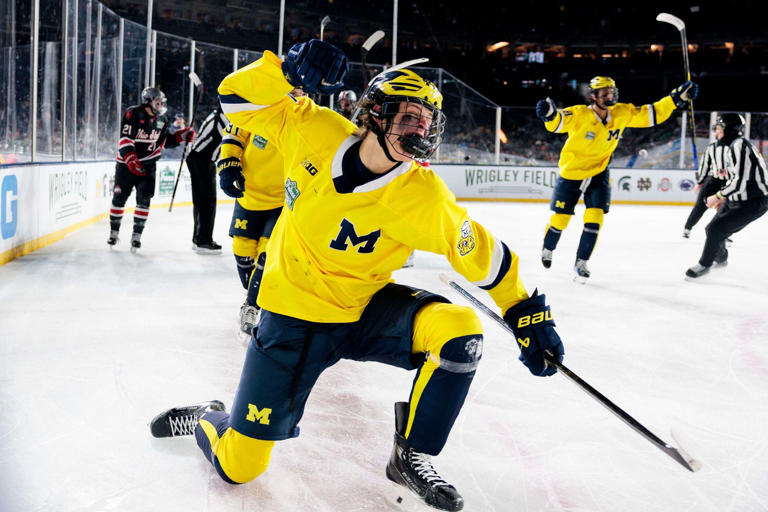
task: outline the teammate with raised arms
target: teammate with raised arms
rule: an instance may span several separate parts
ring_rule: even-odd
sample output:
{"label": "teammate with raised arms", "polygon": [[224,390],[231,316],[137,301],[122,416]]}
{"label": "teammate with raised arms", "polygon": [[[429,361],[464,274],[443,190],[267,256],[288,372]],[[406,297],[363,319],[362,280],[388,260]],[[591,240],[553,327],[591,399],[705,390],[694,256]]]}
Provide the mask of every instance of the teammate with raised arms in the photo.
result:
{"label": "teammate with raised arms", "polygon": [[697,95],[698,87],[694,82],[688,81],[676,88],[667,96],[653,103],[638,107],[628,103],[618,103],[618,89],[614,80],[606,76],[596,76],[589,82],[590,104],[557,109],[553,100],[549,98],[539,101],[536,106],[536,114],[545,124],[546,130],[556,133],[567,133],[568,137],[562,149],[558,165],[560,172],[552,194],[550,208],[554,213],[551,217],[545,233],[541,256],[542,265],[550,269],[553,254],[562,232],[566,228],[575,212],[575,207],[582,194],[586,205],[583,230],[578,247],[574,267],[576,278],[582,281],[591,276],[587,264],[595,246],[605,213],[609,211],[611,191],[608,165],[624,130],[629,127],[634,128],[652,127],[668,119],[676,108],[683,108]]}

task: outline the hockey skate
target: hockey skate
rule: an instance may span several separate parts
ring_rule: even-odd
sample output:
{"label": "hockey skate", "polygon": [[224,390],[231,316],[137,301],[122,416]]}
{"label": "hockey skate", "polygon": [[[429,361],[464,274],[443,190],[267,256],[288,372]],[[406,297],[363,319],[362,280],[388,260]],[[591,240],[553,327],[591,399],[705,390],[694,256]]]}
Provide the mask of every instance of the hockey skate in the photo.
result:
{"label": "hockey skate", "polygon": [[109,246],[114,247],[119,241],[118,230],[111,230],[110,233],[107,243]]}
{"label": "hockey skate", "polygon": [[544,268],[548,269],[551,267],[552,261],[553,251],[545,248],[542,248],[541,257],[541,261]]}
{"label": "hockey skate", "polygon": [[251,335],[253,329],[258,323],[258,319],[260,311],[260,308],[251,305],[246,302],[241,306],[240,313],[240,330],[244,333]]}
{"label": "hockey skate", "polygon": [[201,416],[208,412],[215,411],[225,411],[225,405],[220,401],[214,400],[190,406],[174,408],[165,411],[156,416],[150,423],[150,429],[153,436],[159,438],[193,435],[197,424]]}
{"label": "hockey skate", "polygon": [[408,403],[404,402],[395,403],[396,429],[392,454],[386,468],[386,474],[389,480],[397,484],[395,489],[396,493],[395,501],[398,506],[405,506],[409,501],[413,502],[416,498],[430,506],[440,510],[459,511],[463,509],[464,503],[463,498],[454,487],[441,478],[432,465],[430,455],[414,451],[400,432],[404,432],[408,414]]}
{"label": "hockey skate", "polygon": [[201,255],[216,255],[221,254],[222,250],[222,246],[217,243],[213,241],[209,243],[199,244],[193,244],[192,249],[196,252]]}
{"label": "hockey skate", "polygon": [[694,279],[702,276],[706,274],[710,271],[710,267],[706,267],[698,263],[686,271],[686,277]]}
{"label": "hockey skate", "polygon": [[587,260],[577,258],[574,266],[574,270],[576,274],[574,281],[584,284],[591,274],[587,267]]}
{"label": "hockey skate", "polygon": [[134,232],[132,233],[131,242],[131,249],[130,249],[132,253],[136,253],[141,247],[141,243],[140,239],[141,237],[141,233]]}

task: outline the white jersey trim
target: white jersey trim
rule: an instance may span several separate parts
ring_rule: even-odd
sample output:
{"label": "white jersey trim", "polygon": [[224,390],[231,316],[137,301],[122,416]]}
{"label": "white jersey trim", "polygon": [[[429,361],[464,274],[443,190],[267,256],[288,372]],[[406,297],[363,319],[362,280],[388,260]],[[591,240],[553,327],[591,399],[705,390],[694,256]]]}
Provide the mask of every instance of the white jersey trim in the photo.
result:
{"label": "white jersey trim", "polygon": [[499,274],[504,257],[504,252],[502,244],[498,240],[494,240],[494,245],[489,272],[485,279],[473,282],[473,284],[479,287],[489,286],[495,281]]}
{"label": "white jersey trim", "polygon": [[[379,189],[387,185],[397,177],[409,171],[413,162],[402,162],[393,169],[380,177],[357,187],[352,190],[352,192],[367,192]],[[353,135],[345,139],[339,147],[333,158],[331,166],[331,175],[332,179],[342,176],[343,172],[342,164],[344,155],[351,146],[362,139]]]}

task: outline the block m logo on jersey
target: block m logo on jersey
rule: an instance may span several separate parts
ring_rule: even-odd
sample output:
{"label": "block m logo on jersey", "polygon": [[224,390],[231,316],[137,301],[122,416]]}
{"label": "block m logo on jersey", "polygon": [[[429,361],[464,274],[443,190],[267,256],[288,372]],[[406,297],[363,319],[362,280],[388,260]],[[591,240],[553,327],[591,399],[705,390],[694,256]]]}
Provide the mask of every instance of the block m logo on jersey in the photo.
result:
{"label": "block m logo on jersey", "polygon": [[358,248],[358,253],[369,253],[373,252],[376,241],[381,237],[381,229],[377,230],[365,235],[358,235],[355,230],[354,225],[344,217],[340,225],[341,228],[336,238],[330,242],[330,247],[337,250],[344,251],[348,248],[347,239],[353,246],[364,245]]}
{"label": "block m logo on jersey", "polygon": [[614,130],[609,130],[608,138],[607,141],[610,141],[614,139],[618,140],[620,136],[620,129],[616,129]]}

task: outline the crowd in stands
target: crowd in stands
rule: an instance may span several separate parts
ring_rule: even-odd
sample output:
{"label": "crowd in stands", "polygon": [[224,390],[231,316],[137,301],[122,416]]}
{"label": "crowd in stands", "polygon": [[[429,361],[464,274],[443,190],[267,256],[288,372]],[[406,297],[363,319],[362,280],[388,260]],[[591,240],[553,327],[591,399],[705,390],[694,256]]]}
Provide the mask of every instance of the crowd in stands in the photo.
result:
{"label": "crowd in stands", "polygon": [[[583,101],[581,92],[572,85],[574,81],[582,83],[597,74],[608,74],[618,81],[623,99],[644,102],[675,86],[683,73],[679,34],[673,27],[655,21],[655,14],[670,7],[662,2],[651,2],[635,7],[612,6],[597,10],[529,0],[485,8],[467,2],[429,1],[399,2],[397,57],[399,61],[428,56],[431,66],[444,68],[501,105],[532,105],[546,92],[567,104]],[[737,14],[694,4],[678,14],[686,19],[691,47],[691,70],[702,86],[701,109],[723,108],[721,99],[705,91],[722,88],[736,74],[755,79],[745,81],[745,87],[762,90],[768,83],[768,34],[760,26],[760,16],[744,16],[759,5],[747,0]],[[254,50],[277,49],[279,0],[155,0],[155,29],[218,44]],[[336,0],[299,0],[286,5],[284,52],[295,42],[319,36],[321,17],[328,15],[332,20],[325,30],[325,39],[343,48],[353,61],[358,59],[360,45],[368,35],[379,28],[391,33],[392,4],[388,2],[367,3]],[[107,5],[121,15],[142,22],[146,19],[146,2],[135,0],[104,0]],[[385,38],[369,55],[369,62],[389,63],[392,57],[391,39]],[[754,110],[756,105],[744,105],[745,95],[731,95],[725,108]],[[510,41],[510,46],[492,53],[487,51],[488,44],[501,40]],[[528,57],[531,48],[543,56],[543,63]],[[724,16],[734,16],[733,23],[724,22]],[[651,50],[651,41],[662,46]]]}

